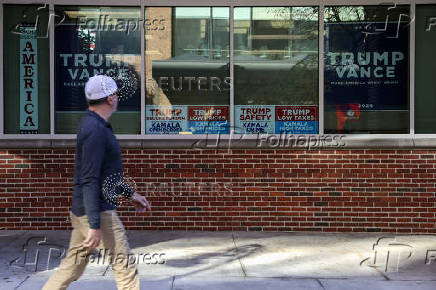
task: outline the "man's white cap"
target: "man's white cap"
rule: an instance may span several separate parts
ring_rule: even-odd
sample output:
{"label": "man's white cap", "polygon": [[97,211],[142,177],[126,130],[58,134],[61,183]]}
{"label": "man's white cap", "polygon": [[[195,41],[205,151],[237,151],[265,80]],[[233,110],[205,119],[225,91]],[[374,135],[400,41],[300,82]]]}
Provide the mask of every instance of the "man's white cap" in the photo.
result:
{"label": "man's white cap", "polygon": [[118,88],[114,80],[110,77],[103,75],[97,75],[90,78],[87,82],[85,86],[85,95],[88,100],[96,100],[104,98],[115,93],[118,89]]}

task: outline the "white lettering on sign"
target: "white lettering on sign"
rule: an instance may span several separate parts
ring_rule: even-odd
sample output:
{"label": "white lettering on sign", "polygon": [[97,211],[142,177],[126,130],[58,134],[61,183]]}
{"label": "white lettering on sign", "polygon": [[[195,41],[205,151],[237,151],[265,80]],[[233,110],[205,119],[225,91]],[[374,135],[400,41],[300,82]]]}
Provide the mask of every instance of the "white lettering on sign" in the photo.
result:
{"label": "white lettering on sign", "polygon": [[245,121],[249,120],[254,121],[268,121],[272,120],[271,108],[240,108],[241,112],[240,119],[241,121]]}
{"label": "white lettering on sign", "polygon": [[339,78],[372,78],[370,77],[381,78],[385,77],[390,78],[395,78],[395,66],[404,59],[404,53],[400,51],[394,51],[392,52],[363,52],[353,53],[349,52],[333,53],[328,53],[329,60],[331,65],[336,66],[336,72]]}

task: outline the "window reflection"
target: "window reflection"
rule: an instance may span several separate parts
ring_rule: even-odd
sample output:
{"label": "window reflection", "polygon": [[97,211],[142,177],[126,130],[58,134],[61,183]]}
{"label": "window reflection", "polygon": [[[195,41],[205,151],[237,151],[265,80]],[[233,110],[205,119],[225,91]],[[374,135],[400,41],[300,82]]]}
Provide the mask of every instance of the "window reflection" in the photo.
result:
{"label": "window reflection", "polygon": [[145,10],[146,20],[150,23],[161,23],[161,28],[153,28],[145,30],[146,50],[145,54],[146,60],[146,134],[188,134],[229,133],[229,94],[230,90],[229,67],[229,9],[217,7],[152,7]]}
{"label": "window reflection", "polygon": [[240,133],[265,133],[318,134],[318,126],[318,11],[316,7],[239,7],[234,10],[235,84],[235,125]]}
{"label": "window reflection", "polygon": [[436,50],[436,5],[417,5],[416,10],[416,39],[415,62],[415,127],[416,133],[425,134],[436,133],[436,116],[434,113],[436,110],[436,84],[434,74],[434,68],[436,65],[436,60],[433,55]]}
{"label": "window reflection", "polygon": [[84,94],[84,87],[89,77],[98,74],[106,74],[115,79],[119,88],[120,101],[118,111],[114,113],[110,120],[115,133],[140,134],[140,78],[141,64],[140,41],[140,8],[112,7],[72,6],[55,6],[56,14],[62,16],[62,20],[55,24],[56,81],[55,102],[56,107],[55,122],[56,133],[76,133],[76,127],[87,106]]}

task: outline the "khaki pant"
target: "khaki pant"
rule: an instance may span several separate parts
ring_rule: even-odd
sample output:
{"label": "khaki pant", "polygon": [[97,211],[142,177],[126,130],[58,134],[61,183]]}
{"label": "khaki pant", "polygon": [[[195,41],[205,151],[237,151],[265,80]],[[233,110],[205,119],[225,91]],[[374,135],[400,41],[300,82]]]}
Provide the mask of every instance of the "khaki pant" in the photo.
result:
{"label": "khaki pant", "polygon": [[129,260],[130,251],[125,231],[123,226],[115,210],[100,212],[100,224],[102,240],[97,250],[104,256],[99,260],[89,248],[81,246],[83,242],[86,238],[88,233],[89,227],[87,216],[78,217],[70,212],[71,220],[73,228],[70,244],[66,256],[61,262],[60,266],[43,287],[44,290],[49,290],[66,289],[70,283],[78,279],[83,273],[88,261],[98,261],[102,264],[105,262],[111,263],[118,289],[140,289],[136,263]]}

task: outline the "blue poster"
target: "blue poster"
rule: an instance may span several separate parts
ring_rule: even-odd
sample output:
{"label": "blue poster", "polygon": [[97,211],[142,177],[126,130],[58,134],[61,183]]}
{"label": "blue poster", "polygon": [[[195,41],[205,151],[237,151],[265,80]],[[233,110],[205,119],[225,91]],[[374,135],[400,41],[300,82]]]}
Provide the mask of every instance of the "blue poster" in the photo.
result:
{"label": "blue poster", "polygon": [[409,58],[409,39],[408,22],[388,22],[384,23],[362,22],[341,22],[337,23],[325,23],[325,109],[336,111],[338,105],[357,104],[360,111],[399,110],[407,110],[409,93],[408,84]]}
{"label": "blue poster", "polygon": [[275,116],[274,105],[235,105],[235,132],[240,134],[245,133],[255,134],[258,133],[268,133],[272,134],[275,132],[274,127],[275,123],[274,116]]}
{"label": "blue poster", "polygon": [[188,131],[187,120],[187,106],[180,105],[178,106],[168,106],[150,105],[146,105],[146,119],[145,123],[146,127],[146,134],[178,134]]}
{"label": "blue poster", "polygon": [[84,91],[84,87],[89,77],[99,74],[104,74],[114,78],[118,86],[120,99],[119,100],[118,111],[140,111],[140,74],[141,62],[139,29],[127,35],[124,31],[106,30],[94,30],[80,29],[72,18],[55,26],[55,100],[56,111],[84,111],[87,107]]}

